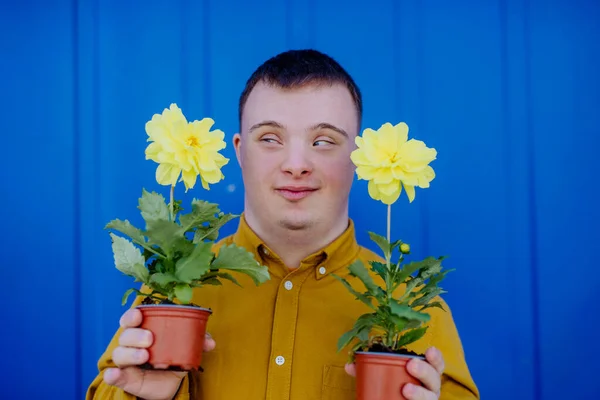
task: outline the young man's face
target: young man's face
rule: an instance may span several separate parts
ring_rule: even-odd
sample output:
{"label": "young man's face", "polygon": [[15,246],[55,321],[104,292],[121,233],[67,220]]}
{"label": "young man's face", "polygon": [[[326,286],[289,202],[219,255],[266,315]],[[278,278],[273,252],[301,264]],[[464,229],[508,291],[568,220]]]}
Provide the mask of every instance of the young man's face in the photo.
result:
{"label": "young man's face", "polygon": [[356,107],[347,88],[341,84],[312,86],[286,90],[259,82],[252,90],[245,105],[241,123],[241,133],[234,136],[234,144],[238,160],[241,166],[246,195],[246,214],[263,226],[274,223],[292,230],[339,225],[342,217],[346,223],[348,208],[348,198],[355,169],[349,155],[355,148],[354,140],[359,130]]}

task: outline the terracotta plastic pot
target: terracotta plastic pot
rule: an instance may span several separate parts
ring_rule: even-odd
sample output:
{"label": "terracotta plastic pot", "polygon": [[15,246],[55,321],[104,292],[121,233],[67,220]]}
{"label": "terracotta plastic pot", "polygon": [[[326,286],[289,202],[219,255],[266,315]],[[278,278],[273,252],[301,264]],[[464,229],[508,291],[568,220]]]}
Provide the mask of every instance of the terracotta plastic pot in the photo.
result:
{"label": "terracotta plastic pot", "polygon": [[198,307],[178,305],[141,305],[137,307],[142,313],[143,320],[140,327],[153,333],[154,340],[152,346],[148,348],[149,354],[148,364],[153,368],[158,369],[183,370],[198,370],[201,364],[206,330],[207,321],[212,312],[208,309]]}
{"label": "terracotta plastic pot", "polygon": [[402,394],[402,388],[406,383],[410,383],[420,386],[420,381],[410,375],[406,369],[406,365],[411,359],[416,358],[425,359],[421,356],[401,355],[388,353],[370,352],[357,352],[355,361],[356,367],[356,378],[357,400],[407,400]]}

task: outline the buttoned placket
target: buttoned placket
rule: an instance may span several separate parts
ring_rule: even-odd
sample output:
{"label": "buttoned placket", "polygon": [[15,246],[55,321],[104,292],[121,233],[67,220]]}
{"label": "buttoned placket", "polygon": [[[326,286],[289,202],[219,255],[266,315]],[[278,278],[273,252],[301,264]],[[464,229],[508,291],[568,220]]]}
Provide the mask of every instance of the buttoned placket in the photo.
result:
{"label": "buttoned placket", "polygon": [[283,278],[278,289],[274,313],[270,360],[269,365],[267,383],[267,399],[276,400],[289,399],[291,386],[294,345],[297,323],[299,298],[304,281],[310,277],[310,269],[295,270]]}

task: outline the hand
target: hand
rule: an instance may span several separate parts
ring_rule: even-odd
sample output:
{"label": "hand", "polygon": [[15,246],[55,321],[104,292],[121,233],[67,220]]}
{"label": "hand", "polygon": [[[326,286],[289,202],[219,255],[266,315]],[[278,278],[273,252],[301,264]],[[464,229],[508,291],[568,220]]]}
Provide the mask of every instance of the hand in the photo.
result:
{"label": "hand", "polygon": [[[427,362],[419,359],[413,359],[407,363],[407,371],[414,377],[422,382],[423,386],[418,386],[408,383],[401,390],[404,397],[409,400],[434,400],[439,399],[441,387],[441,377],[445,367],[443,357],[441,353],[437,348],[430,347],[425,354]],[[355,364],[346,364],[345,369],[348,374],[352,376],[356,376]]]}
{"label": "hand", "polygon": [[[151,370],[144,370],[138,367],[148,361],[149,355],[147,349],[152,344],[153,338],[151,331],[138,328],[142,322],[142,313],[136,309],[130,309],[124,313],[120,320],[120,325],[123,329],[119,339],[119,346],[115,348],[112,354],[112,359],[118,368],[107,368],[104,373],[103,379],[107,384],[116,386],[133,395],[148,400],[161,400],[172,399],[177,392],[181,383],[187,372]],[[216,345],[215,341],[207,334],[204,344],[204,351],[212,351]]]}

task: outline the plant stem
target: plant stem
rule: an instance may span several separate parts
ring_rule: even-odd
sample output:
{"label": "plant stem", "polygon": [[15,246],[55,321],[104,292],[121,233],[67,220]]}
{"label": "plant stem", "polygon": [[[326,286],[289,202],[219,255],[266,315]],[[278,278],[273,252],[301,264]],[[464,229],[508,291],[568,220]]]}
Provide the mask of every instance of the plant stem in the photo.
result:
{"label": "plant stem", "polygon": [[387,217],[387,240],[390,244],[391,242],[391,204],[388,204]]}
{"label": "plant stem", "polygon": [[174,187],[176,186],[172,185],[171,187],[170,194],[170,217],[171,221],[174,221]]}

